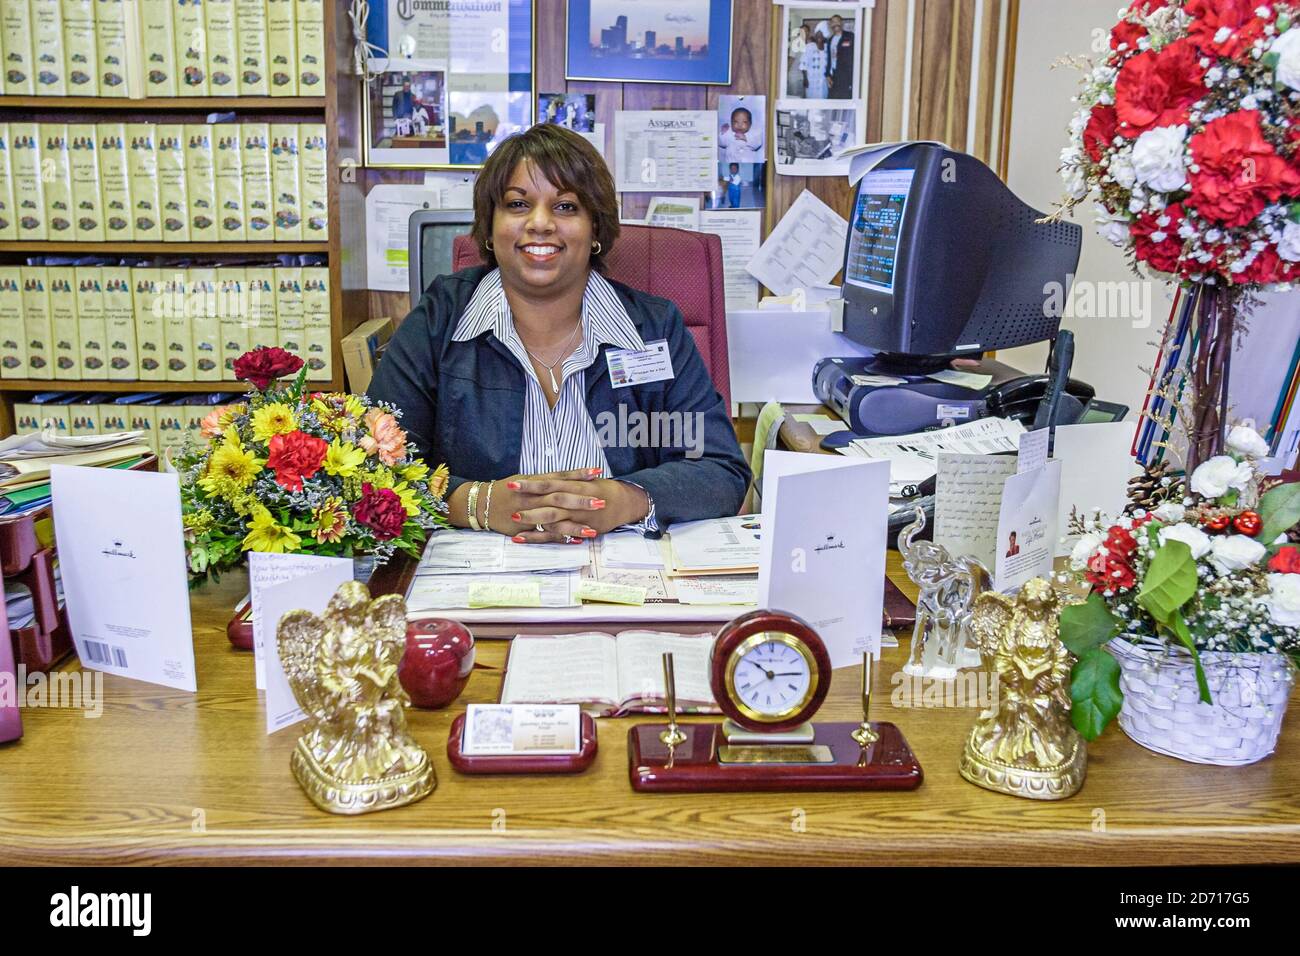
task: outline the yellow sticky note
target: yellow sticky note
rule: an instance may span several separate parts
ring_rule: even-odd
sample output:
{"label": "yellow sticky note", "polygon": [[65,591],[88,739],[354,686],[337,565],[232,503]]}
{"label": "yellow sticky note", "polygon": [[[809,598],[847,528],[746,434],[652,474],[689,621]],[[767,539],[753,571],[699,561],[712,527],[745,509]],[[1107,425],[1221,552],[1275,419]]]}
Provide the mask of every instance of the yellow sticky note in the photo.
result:
{"label": "yellow sticky note", "polygon": [[646,588],[640,586],[585,580],[580,583],[576,594],[580,601],[600,602],[639,606],[644,604],[647,592]]}
{"label": "yellow sticky note", "polygon": [[470,583],[468,587],[468,607],[473,608],[496,607],[541,607],[540,583],[535,581],[525,582],[505,582],[479,581]]}

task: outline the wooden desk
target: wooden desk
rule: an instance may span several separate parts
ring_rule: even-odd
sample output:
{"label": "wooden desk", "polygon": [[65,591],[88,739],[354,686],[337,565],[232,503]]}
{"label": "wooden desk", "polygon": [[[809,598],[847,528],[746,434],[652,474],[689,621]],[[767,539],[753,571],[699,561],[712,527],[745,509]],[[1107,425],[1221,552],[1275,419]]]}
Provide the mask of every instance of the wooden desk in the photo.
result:
{"label": "wooden desk", "polygon": [[[408,807],[353,819],[317,812],[288,771],[296,730],[268,737],[253,680],[253,655],[230,649],[223,631],[230,609],[246,588],[240,574],[193,597],[199,694],[193,695],[105,676],[103,717],[92,720],[67,709],[24,712],[25,738],[0,748],[0,864],[391,862],[669,864],[1034,864],[1053,863],[1214,864],[1300,861],[1300,731],[1293,706],[1277,755],[1257,765],[1234,769],[1202,767],[1151,754],[1113,729],[1091,749],[1088,780],[1080,795],[1061,803],[1038,803],[989,793],[961,781],[955,769],[974,709],[894,707],[890,702],[892,679],[908,647],[886,651],[874,715],[900,725],[924,765],[927,780],[915,793],[635,795],[628,786],[625,744],[630,718],[599,721],[600,752],[593,770],[576,777],[458,777],[444,755],[448,726],[466,703],[496,700],[501,672],[477,670],[458,705],[440,712],[411,711],[411,729],[432,755],[440,783],[430,798]],[[858,670],[838,671],[822,717],[854,720]],[[507,644],[481,641],[478,660],[499,669]]]}

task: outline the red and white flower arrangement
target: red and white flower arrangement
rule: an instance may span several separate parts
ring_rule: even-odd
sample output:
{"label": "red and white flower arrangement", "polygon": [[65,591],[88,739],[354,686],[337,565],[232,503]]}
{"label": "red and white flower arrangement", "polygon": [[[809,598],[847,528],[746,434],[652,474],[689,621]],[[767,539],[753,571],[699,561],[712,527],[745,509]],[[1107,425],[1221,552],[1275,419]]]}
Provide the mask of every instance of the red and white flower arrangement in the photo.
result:
{"label": "red and white flower arrangement", "polygon": [[1103,648],[1114,637],[1138,644],[1165,643],[1182,649],[1194,662],[1202,701],[1212,702],[1199,657],[1204,652],[1283,654],[1300,665],[1300,549],[1289,543],[1285,532],[1300,522],[1300,484],[1278,484],[1266,489],[1256,462],[1270,452],[1267,444],[1251,427],[1236,426],[1227,434],[1226,453],[1203,462],[1192,474],[1183,495],[1177,485],[1159,506],[1111,521],[1098,514],[1075,522],[1082,533],[1069,559],[1074,578],[1091,590],[1085,602],[1064,608],[1060,620],[1062,640],[1077,658],[1072,689],[1075,726],[1089,739],[1095,738],[1120,709],[1119,665]]}
{"label": "red and white flower arrangement", "polygon": [[1221,452],[1227,407],[1226,363],[1247,292],[1282,290],[1300,285],[1300,0],[1134,0],[1110,33],[1108,53],[1085,75],[1060,165],[1067,189],[1065,211],[1096,195],[1098,230],[1103,237],[1127,252],[1133,264],[1179,283],[1195,295],[1197,349],[1191,378],[1188,468]]}
{"label": "red and white flower arrangement", "polygon": [[1111,33],[1109,55],[1088,74],[1078,99],[1080,107],[1070,126],[1071,142],[1061,155],[1071,206],[1097,193],[1099,233],[1149,269],[1183,280],[1280,289],[1300,281],[1300,4],[1254,0],[1135,0]]}

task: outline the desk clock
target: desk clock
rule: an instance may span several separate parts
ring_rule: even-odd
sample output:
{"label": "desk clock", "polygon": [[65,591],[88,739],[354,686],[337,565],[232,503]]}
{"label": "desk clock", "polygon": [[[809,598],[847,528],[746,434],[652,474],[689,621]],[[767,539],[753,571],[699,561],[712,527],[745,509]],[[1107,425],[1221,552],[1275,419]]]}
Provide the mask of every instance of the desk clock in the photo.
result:
{"label": "desk clock", "polygon": [[832,672],[830,655],[816,630],[800,617],[781,611],[762,608],[730,621],[719,633],[711,650],[709,679],[714,698],[725,719],[721,722],[677,724],[671,659],[665,660],[665,697],[669,704],[669,724],[641,724],[630,729],[628,747],[630,780],[635,791],[656,792],[912,789],[922,782],[922,768],[895,724],[869,721],[870,664],[864,655],[862,722],[812,722],[829,693]]}

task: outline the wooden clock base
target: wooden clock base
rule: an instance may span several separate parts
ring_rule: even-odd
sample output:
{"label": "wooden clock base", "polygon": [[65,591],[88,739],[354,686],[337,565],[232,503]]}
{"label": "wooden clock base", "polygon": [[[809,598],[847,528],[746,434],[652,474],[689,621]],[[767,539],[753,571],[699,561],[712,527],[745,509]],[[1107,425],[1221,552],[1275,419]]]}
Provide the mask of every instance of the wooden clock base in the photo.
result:
{"label": "wooden clock base", "polygon": [[[836,790],[897,790],[918,788],[923,780],[922,768],[899,729],[892,723],[872,722],[881,739],[867,748],[866,755],[850,735],[858,723],[814,723],[815,739],[809,746],[771,745],[735,749],[727,756],[743,762],[722,762],[722,749],[727,743],[719,723],[679,724],[687,739],[671,751],[658,737],[665,724],[643,724],[630,728],[628,746],[630,783],[637,792],[749,792]],[[810,762],[819,758],[829,762]]]}

